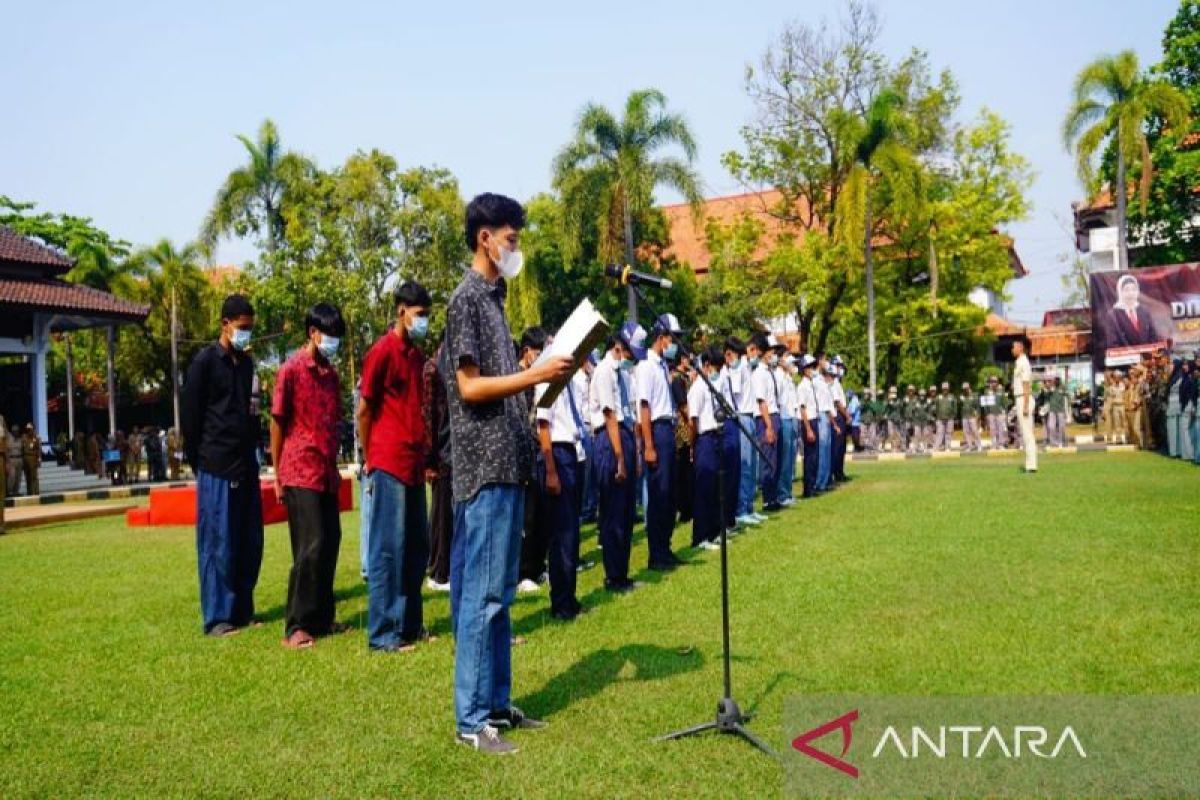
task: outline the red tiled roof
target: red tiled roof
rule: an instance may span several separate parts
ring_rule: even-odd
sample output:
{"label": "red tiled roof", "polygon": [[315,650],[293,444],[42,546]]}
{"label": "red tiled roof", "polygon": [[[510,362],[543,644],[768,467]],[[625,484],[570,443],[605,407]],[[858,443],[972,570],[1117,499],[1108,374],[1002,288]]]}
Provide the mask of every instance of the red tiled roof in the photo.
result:
{"label": "red tiled roof", "polygon": [[134,322],[142,322],[149,313],[149,306],[131,302],[93,288],[50,278],[17,278],[0,276],[0,307],[15,306],[32,311],[92,314]]}
{"label": "red tiled roof", "polygon": [[[660,207],[670,228],[670,245],[666,253],[691,266],[696,275],[702,277],[710,271],[711,256],[707,244],[705,226],[711,221],[727,227],[747,215],[763,224],[764,234],[753,258],[762,258],[785,232],[795,236],[798,243],[803,241],[804,229],[797,227],[789,228],[778,213],[784,198],[781,192],[775,189],[705,199],[702,203],[698,227],[689,204],[683,203]],[[1000,236],[1009,254],[1010,267],[1017,279],[1029,274],[1017,253],[1012,238],[998,231],[992,232]],[[796,202],[796,215],[807,215],[807,200],[801,199]],[[875,244],[882,247],[892,243],[887,237],[877,236]]]}
{"label": "red tiled roof", "polygon": [[53,272],[60,273],[69,270],[74,262],[54,250],[20,234],[8,227],[0,225],[0,261],[33,266],[53,268]]}

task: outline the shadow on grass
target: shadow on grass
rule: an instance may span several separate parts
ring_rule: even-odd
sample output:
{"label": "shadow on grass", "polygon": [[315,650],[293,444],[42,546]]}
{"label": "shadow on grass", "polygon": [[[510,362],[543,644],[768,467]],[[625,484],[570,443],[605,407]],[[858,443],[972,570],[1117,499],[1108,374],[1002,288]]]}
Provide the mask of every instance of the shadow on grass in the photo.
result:
{"label": "shadow on grass", "polygon": [[[334,593],[335,603],[341,603],[353,599],[365,596],[368,590],[366,582],[357,582],[349,588],[336,589]],[[285,602],[268,610],[256,614],[255,618],[258,622],[265,623],[284,620],[287,609]]]}
{"label": "shadow on grass", "polygon": [[[555,676],[538,691],[524,697],[521,704],[535,714],[550,716],[599,693],[616,681],[650,681],[663,679],[701,668],[704,658],[694,647],[683,651],[673,648],[634,643],[615,648],[598,649],[586,655],[565,671]],[[620,677],[628,665],[632,666],[633,674],[629,677]]]}

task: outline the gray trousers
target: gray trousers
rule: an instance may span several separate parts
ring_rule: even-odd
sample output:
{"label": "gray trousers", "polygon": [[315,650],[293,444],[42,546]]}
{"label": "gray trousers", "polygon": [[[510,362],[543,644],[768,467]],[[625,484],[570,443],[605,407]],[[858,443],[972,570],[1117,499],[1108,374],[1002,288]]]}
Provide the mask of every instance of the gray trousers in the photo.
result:
{"label": "gray trousers", "polygon": [[904,433],[904,426],[900,423],[890,420],[886,422],[886,432],[887,442],[891,444],[892,452],[897,452],[905,448]]}
{"label": "gray trousers", "polygon": [[963,448],[977,450],[981,448],[978,420],[972,416],[961,420],[961,426],[963,433]]}
{"label": "gray trousers", "polygon": [[1065,412],[1048,412],[1045,419],[1046,435],[1046,446],[1060,447],[1064,447],[1066,443],[1066,418],[1067,416]]}
{"label": "gray trousers", "polygon": [[1000,414],[988,414],[987,419],[992,448],[1003,448],[1008,446],[1005,415]]}
{"label": "gray trousers", "polygon": [[936,420],[936,447],[939,451],[949,449],[953,438],[954,422],[951,418],[950,420]]}
{"label": "gray trousers", "polygon": [[877,423],[872,422],[863,424],[861,430],[861,440],[865,451],[875,450],[877,446],[876,440],[877,434]]}
{"label": "gray trousers", "polygon": [[20,456],[15,457],[7,456],[7,496],[13,497],[20,494],[22,459]]}

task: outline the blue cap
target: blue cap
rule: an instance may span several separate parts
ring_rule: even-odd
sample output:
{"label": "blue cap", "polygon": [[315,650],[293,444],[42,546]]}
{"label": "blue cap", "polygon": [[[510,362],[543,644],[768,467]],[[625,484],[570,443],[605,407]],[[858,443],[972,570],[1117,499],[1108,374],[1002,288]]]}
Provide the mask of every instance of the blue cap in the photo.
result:
{"label": "blue cap", "polygon": [[673,314],[667,313],[659,316],[654,323],[653,330],[656,336],[668,333],[674,335],[679,335],[683,332],[677,318]]}
{"label": "blue cap", "polygon": [[618,335],[621,340],[631,351],[635,358],[640,361],[646,359],[646,332],[641,325],[633,321],[627,321],[622,326]]}

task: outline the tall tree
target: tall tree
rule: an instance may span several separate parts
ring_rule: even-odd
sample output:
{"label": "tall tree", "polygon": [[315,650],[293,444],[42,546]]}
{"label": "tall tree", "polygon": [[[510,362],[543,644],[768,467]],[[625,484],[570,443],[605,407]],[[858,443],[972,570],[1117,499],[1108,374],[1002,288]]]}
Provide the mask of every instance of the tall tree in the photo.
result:
{"label": "tall tree", "polygon": [[1115,174],[1111,183],[1117,214],[1119,270],[1129,267],[1127,232],[1128,226],[1127,204],[1128,200],[1127,169],[1129,163],[1140,158],[1143,204],[1149,191],[1152,168],[1146,130],[1149,121],[1157,116],[1168,127],[1180,127],[1188,117],[1190,103],[1184,94],[1163,80],[1142,74],[1136,54],[1129,49],[1113,56],[1103,56],[1084,67],[1075,79],[1072,101],[1063,124],[1062,134],[1066,148],[1075,152],[1079,177],[1091,193],[1098,191],[1100,183],[1093,163],[1109,141],[1115,150]]}
{"label": "tall tree", "polygon": [[223,236],[235,235],[241,238],[251,233],[263,236],[268,260],[275,269],[274,258],[284,232],[284,211],[289,183],[308,172],[312,165],[304,157],[284,150],[275,124],[269,118],[261,124],[255,141],[242,134],[236,135],[248,155],[248,163],[234,170],[226,177],[202,226],[201,240],[211,248]]}
{"label": "tall tree", "polygon": [[[662,185],[675,190],[697,209],[701,201],[700,181],[693,167],[697,149],[693,134],[683,116],[667,110],[667,97],[657,89],[642,89],[628,95],[621,119],[600,104],[587,104],[579,117],[573,140],[558,154],[553,163],[553,182],[565,205],[568,240],[579,237],[584,227],[593,225],[599,232],[599,256],[603,261],[616,257],[621,244],[626,264],[636,264],[635,218],[652,207],[654,190]],[[660,150],[676,146],[684,157],[659,155]],[[629,315],[635,316],[634,295],[629,291]]]}
{"label": "tall tree", "polygon": [[880,173],[886,171],[894,178],[893,185],[903,185],[905,178],[915,178],[920,172],[912,153],[906,146],[902,128],[905,123],[900,113],[903,100],[895,91],[885,90],[874,98],[862,119],[861,132],[854,149],[854,163],[847,180],[847,195],[858,199],[854,206],[861,209],[867,314],[867,340],[869,364],[869,386],[872,392],[877,390],[875,285],[873,253],[873,240],[875,233],[872,210],[873,185]]}

